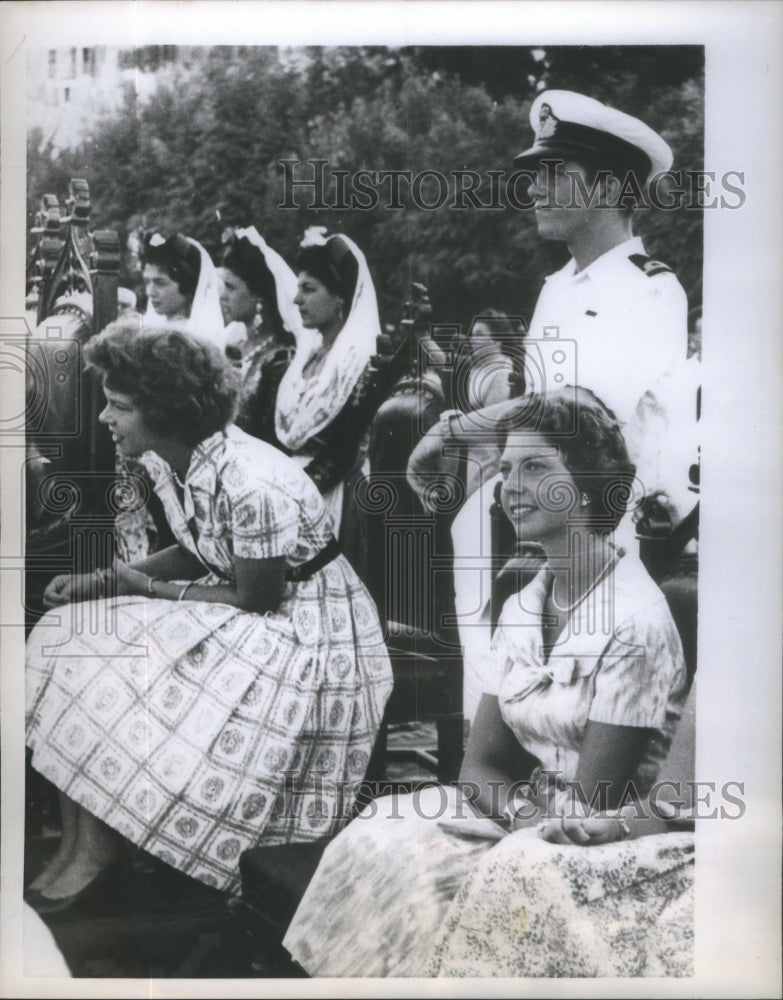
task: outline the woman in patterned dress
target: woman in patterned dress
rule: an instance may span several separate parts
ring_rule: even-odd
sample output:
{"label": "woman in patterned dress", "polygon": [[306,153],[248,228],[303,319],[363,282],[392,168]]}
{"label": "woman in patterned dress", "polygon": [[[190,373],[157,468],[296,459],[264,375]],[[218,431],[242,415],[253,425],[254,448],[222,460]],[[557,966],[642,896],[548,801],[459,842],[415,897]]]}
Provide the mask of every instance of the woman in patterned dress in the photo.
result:
{"label": "woman in patterned dress", "polygon": [[612,844],[628,832],[623,806],[632,790],[640,800],[650,792],[685,699],[686,677],[679,637],[663,596],[636,558],[613,547],[612,534],[624,508],[634,471],[615,417],[588,390],[572,389],[510,402],[502,428],[502,503],[521,541],[541,545],[547,561],[531,583],[505,603],[494,641],[495,677],[488,683],[473,724],[457,788],[430,787],[406,797],[373,801],[328,847],[287,933],[284,945],[309,974],[320,976],[500,976],[686,974],[692,840],[683,832]]}
{"label": "woman in patterned dress", "polygon": [[225,891],[236,889],[239,853],[253,844],[315,840],[336,832],[351,810],[354,784],[362,780],[391,686],[391,672],[374,604],[335,543],[320,494],[305,474],[280,452],[230,424],[236,398],[235,372],[215,347],[174,328],[149,330],[140,338],[133,325],[116,323],[87,346],[87,361],[103,375],[107,405],[101,415],[123,455],[144,457],[177,543],[133,566],[117,562],[111,572],[56,577],[45,592],[50,609],[28,638],[27,737],[34,765],[61,793],[63,834],[58,853],[31,886],[31,900],[42,913],[64,908],[111,865],[123,848],[119,834],[189,875]]}

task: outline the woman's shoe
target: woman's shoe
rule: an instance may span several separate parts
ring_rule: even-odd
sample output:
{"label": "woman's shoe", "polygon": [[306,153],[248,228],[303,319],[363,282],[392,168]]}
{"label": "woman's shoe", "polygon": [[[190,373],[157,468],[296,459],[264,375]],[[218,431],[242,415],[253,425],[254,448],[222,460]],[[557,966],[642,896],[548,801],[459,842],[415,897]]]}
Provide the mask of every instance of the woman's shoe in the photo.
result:
{"label": "woman's shoe", "polygon": [[98,892],[117,872],[120,865],[119,861],[115,861],[96,875],[87,885],[77,892],[63,897],[50,897],[45,895],[39,890],[28,890],[24,898],[36,911],[40,916],[48,916],[65,912]]}

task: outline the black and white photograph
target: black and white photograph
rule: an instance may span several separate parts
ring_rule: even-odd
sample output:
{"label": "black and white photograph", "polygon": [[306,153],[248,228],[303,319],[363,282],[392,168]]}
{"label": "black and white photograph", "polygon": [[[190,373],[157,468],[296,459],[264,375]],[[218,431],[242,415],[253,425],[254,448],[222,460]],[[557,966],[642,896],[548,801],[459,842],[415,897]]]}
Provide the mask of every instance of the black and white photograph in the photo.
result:
{"label": "black and white photograph", "polygon": [[191,996],[326,995],[780,997],[781,344],[779,166],[780,4],[536,2],[119,2],[2,4],[1,350],[2,811],[1,996]]}

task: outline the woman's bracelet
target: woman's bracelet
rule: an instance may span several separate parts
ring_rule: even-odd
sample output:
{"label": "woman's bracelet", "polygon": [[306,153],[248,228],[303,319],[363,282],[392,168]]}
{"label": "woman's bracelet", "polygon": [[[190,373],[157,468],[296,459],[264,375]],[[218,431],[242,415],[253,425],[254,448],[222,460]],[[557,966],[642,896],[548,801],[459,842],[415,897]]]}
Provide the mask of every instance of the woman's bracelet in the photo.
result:
{"label": "woman's bracelet", "polygon": [[177,598],[177,602],[182,601],[189,588],[193,586],[195,581],[191,581],[184,585],[179,594]]}
{"label": "woman's bracelet", "polygon": [[154,583],[157,582],[158,578],[153,576],[148,576],[147,587],[147,591],[149,595],[154,595]]}
{"label": "woman's bracelet", "polygon": [[625,839],[630,836],[631,832],[627,819],[624,815],[619,814],[614,818],[616,818],[620,827],[620,840]]}
{"label": "woman's bracelet", "polygon": [[102,597],[116,596],[116,576],[113,568],[106,569],[100,567],[95,569],[91,575],[95,579],[99,586],[100,591],[99,596]]}

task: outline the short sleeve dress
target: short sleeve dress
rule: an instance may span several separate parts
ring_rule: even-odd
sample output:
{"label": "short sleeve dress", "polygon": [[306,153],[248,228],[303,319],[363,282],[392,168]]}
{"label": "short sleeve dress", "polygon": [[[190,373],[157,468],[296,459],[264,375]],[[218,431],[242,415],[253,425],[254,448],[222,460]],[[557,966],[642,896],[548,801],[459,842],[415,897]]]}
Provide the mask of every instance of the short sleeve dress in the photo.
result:
{"label": "short sleeve dress", "polygon": [[588,721],[650,729],[654,732],[632,781],[640,796],[647,794],[668,752],[687,692],[681,642],[664,597],[637,558],[624,553],[611,571],[569,611],[566,625],[548,656],[544,658],[544,603],[552,575],[545,567],[528,586],[505,603],[493,645],[501,715],[521,745],[540,761],[540,773],[551,785],[551,793],[561,800],[568,793],[564,783],[574,779]]}
{"label": "short sleeve dress", "polygon": [[[455,789],[430,786],[410,796],[375,800],[328,847],[287,932],[284,945],[311,976],[510,976],[687,975],[691,964],[693,843],[690,834],[665,834],[588,848],[554,845],[538,839],[533,826],[506,836],[487,819],[476,820]],[[685,699],[685,673],[680,642],[664,598],[638,560],[629,555],[569,612],[568,623],[546,663],[542,656],[542,611],[547,569],[505,604],[494,647],[498,663],[500,713],[522,745],[539,759],[541,789],[556,811],[567,805],[565,782],[574,776],[588,720],[652,728],[658,734],[635,779],[642,794],[654,777]]]}
{"label": "short sleeve dress", "polygon": [[[307,579],[287,583],[283,601],[276,611],[258,615],[226,604],[127,597],[67,606],[48,612],[32,632],[27,645],[27,739],[34,767],[66,794],[137,845],[203,882],[232,892],[238,885],[238,855],[250,845],[319,839],[337,831],[351,813],[354,787],[363,777],[393,681],[374,603],[344,557],[339,555]],[[308,477],[279,451],[231,427],[203,441],[193,452],[181,503],[170,467],[150,453],[144,458],[177,541],[204,562],[203,585],[234,581],[234,558],[260,559],[283,557],[292,569],[321,553],[332,534],[322,499]]]}

